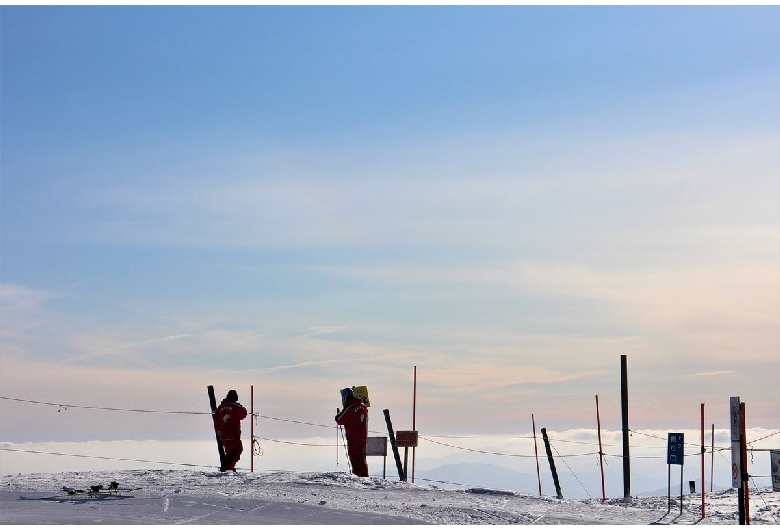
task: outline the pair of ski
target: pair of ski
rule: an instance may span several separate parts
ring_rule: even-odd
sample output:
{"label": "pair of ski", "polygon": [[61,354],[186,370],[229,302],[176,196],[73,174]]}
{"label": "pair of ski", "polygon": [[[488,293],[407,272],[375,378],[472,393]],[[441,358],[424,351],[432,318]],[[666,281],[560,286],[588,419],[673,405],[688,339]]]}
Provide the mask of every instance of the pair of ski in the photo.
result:
{"label": "pair of ski", "polygon": [[219,433],[217,430],[217,426],[215,418],[217,407],[214,389],[213,385],[208,385],[207,389],[212,415],[212,422],[214,427],[220,463],[220,471],[224,471],[226,459],[223,444]]}
{"label": "pair of ski", "polygon": [[72,500],[78,500],[82,501],[91,500],[103,500],[133,498],[128,492],[139,490],[140,488],[131,488],[119,487],[118,482],[111,482],[107,489],[102,485],[98,485],[92,486],[88,489],[78,489],[65,486],[62,489],[64,493],[50,496],[36,497],[20,496],[20,500],[46,500],[62,502]]}

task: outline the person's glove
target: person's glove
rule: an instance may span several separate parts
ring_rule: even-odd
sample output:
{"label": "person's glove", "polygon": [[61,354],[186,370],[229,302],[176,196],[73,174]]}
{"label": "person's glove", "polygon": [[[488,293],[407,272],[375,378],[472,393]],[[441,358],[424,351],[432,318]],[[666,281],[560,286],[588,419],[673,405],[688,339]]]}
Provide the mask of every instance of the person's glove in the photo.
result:
{"label": "person's glove", "polygon": [[341,414],[341,410],[337,408],[337,412],[335,416],[334,415],[334,420],[337,421],[340,414]]}

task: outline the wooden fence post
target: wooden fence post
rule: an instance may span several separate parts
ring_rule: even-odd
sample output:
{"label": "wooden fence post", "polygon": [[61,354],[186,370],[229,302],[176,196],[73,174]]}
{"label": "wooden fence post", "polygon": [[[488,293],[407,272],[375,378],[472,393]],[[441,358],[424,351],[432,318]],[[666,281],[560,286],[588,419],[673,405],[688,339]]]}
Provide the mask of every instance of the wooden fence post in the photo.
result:
{"label": "wooden fence post", "polygon": [[548,459],[556,491],[557,498],[563,499],[563,497],[560,486],[557,472],[555,466],[547,433],[545,428],[541,428],[541,431],[545,445]]}
{"label": "wooden fence post", "polygon": [[390,417],[389,409],[384,409],[383,411],[393,452],[400,480],[406,482],[406,474],[399,454],[394,431]]}

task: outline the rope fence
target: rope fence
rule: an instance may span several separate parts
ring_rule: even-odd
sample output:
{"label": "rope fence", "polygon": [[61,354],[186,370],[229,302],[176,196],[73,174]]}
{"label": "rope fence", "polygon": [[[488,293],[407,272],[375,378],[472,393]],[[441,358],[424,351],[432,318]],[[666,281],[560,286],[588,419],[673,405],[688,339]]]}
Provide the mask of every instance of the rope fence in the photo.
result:
{"label": "rope fence", "polygon": [[[73,409],[100,410],[115,412],[124,412],[154,414],[204,415],[210,416],[212,412],[190,411],[172,411],[68,404],[26,399],[4,396],[0,396],[1,400],[45,406],[57,407],[57,413]],[[464,452],[511,458],[539,458],[535,453],[524,454],[504,452],[463,446],[439,440],[444,439],[448,440],[477,438],[477,435],[457,435],[435,434],[433,435],[419,436],[419,440],[432,444]],[[89,455],[0,447],[2,451],[43,455],[96,459],[102,460],[178,466],[194,468],[214,469],[214,466],[178,462]],[[558,459],[562,461],[590,498],[591,494],[565,459],[599,456],[622,459],[623,455],[599,452],[599,450],[568,454],[561,454],[551,442]],[[252,441],[252,451],[256,454],[263,454],[257,440],[293,446],[329,448],[340,447],[338,443],[311,443],[256,436]],[[252,415],[256,424],[258,419],[331,429],[335,426],[321,423],[263,415],[256,413]],[[685,443],[686,446],[695,447],[696,451],[685,456],[699,456],[703,453],[717,453],[730,465],[729,461],[722,453],[731,451],[731,447],[703,447],[695,443]],[[666,444],[655,446],[644,446],[637,449],[654,451],[663,450],[661,455],[633,454],[631,459],[666,459]],[[557,444],[572,444],[598,447],[598,443],[580,440],[552,439]],[[629,433],[666,442],[665,438],[644,432],[631,429]],[[780,430],[748,442],[749,445],[780,435]],[[463,486],[468,485],[419,477],[421,480]],[[510,440],[532,440],[534,436],[511,436]],[[368,431],[374,434],[387,434],[383,431]],[[767,449],[750,449],[752,459],[752,451],[769,450]],[[750,477],[763,477],[757,474]]]}

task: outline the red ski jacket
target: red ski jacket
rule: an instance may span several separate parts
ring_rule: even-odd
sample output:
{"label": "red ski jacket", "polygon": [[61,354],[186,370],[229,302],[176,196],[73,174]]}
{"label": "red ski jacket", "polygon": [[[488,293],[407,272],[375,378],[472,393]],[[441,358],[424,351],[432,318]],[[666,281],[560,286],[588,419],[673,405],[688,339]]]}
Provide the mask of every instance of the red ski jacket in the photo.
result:
{"label": "red ski jacket", "polygon": [[234,403],[224,399],[216,410],[214,417],[215,428],[217,432],[222,440],[237,440],[241,438],[241,428],[240,421],[247,417],[247,411],[243,406],[238,403]]}
{"label": "red ski jacket", "polygon": [[345,409],[335,417],[335,421],[340,425],[344,426],[349,447],[361,448],[365,448],[368,431],[368,412],[367,408],[359,398],[348,398],[345,403]]}

